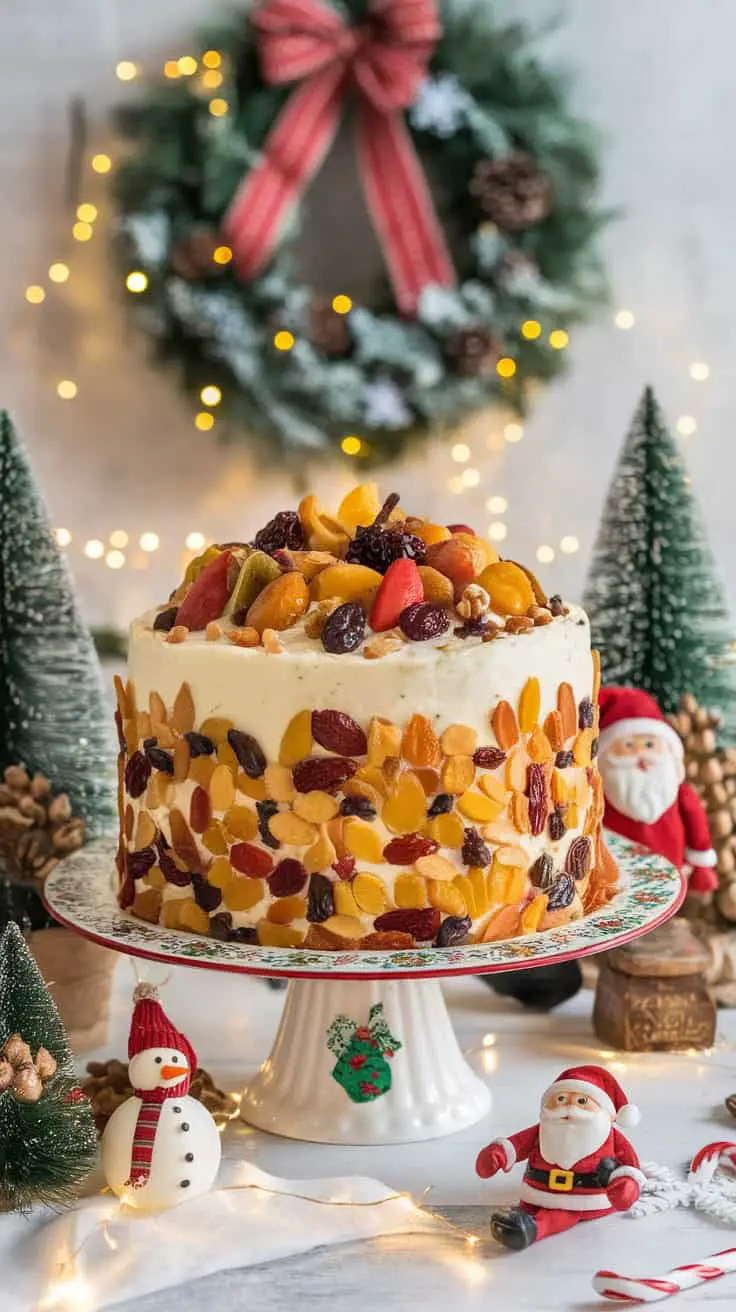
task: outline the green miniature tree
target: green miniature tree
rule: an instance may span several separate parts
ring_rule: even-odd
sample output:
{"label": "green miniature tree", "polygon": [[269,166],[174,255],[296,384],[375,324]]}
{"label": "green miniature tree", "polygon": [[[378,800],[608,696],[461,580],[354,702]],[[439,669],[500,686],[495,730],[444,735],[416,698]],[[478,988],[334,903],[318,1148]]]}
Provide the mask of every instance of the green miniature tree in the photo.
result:
{"label": "green miniature tree", "polygon": [[43,1084],[38,1100],[28,1100],[28,1090],[21,1082],[29,1073],[18,1068],[12,1071],[14,1082],[0,1093],[0,1210],[24,1210],[35,1204],[57,1205],[71,1201],[96,1162],[97,1138],[90,1104],[78,1088],[72,1057],[60,1016],[17,926],[9,923],[0,939],[0,1071],[9,1069],[2,1055],[11,1036],[20,1036],[36,1059],[39,1049],[45,1049],[56,1064],[56,1070]]}
{"label": "green miniature tree", "polygon": [[715,565],[682,457],[666,426],[652,389],[645,390],[612,478],[586,587],[585,604],[591,621],[593,644],[600,649],[604,682],[641,688],[651,694],[666,713],[677,711],[681,695],[691,692],[700,704],[719,711],[726,721],[736,707],[736,676],[733,629]]}

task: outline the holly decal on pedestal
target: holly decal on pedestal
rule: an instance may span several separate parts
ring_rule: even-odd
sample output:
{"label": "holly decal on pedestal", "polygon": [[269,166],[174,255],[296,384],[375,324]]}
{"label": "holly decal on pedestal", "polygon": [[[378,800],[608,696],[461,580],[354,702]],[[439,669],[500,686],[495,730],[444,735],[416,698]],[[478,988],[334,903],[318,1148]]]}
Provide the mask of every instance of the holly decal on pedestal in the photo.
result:
{"label": "holly decal on pedestal", "polygon": [[327,1048],[338,1058],[331,1074],[355,1103],[369,1102],[386,1094],[391,1087],[392,1077],[389,1061],[403,1045],[392,1035],[383,1014],[383,1003],[376,1003],[370,1008],[367,1025],[362,1026],[344,1015],[336,1016],[327,1032]]}

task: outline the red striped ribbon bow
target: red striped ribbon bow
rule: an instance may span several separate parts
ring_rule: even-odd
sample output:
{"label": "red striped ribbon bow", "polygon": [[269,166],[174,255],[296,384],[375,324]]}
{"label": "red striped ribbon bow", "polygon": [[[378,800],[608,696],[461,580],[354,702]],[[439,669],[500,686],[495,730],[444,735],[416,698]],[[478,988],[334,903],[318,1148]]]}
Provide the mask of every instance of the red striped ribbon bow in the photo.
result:
{"label": "red striped ribbon bow", "polygon": [[427,63],[441,31],[434,0],[370,0],[368,21],[350,29],[339,14],[317,0],[265,0],[252,18],[259,35],[259,49],[263,78],[270,84],[298,83],[265,142],[262,160],[240,185],[223,224],[242,277],[250,281],[270,260],[284,222],[326,156],[338,130],[343,108],[351,90],[357,93],[357,148],[361,175],[369,211],[380,242],[399,309],[413,315],[423,288],[432,284],[451,286],[455,281],[454,269],[425,178],[403,116],[427,72]]}

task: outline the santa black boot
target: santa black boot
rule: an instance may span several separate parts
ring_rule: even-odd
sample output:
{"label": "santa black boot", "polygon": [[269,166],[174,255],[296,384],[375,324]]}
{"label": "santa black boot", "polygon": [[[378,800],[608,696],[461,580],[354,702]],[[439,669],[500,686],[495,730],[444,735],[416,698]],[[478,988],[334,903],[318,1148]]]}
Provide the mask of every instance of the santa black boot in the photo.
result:
{"label": "santa black boot", "polygon": [[490,1226],[493,1237],[504,1246],[515,1251],[521,1251],[533,1244],[537,1238],[538,1228],[534,1216],[518,1207],[496,1211],[491,1215]]}

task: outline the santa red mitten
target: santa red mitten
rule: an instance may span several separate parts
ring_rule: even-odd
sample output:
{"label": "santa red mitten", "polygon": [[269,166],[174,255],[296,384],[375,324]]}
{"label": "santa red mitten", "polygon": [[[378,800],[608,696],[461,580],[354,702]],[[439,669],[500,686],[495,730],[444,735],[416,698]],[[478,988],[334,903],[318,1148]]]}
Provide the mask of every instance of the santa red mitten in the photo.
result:
{"label": "santa red mitten", "polygon": [[498,1142],[493,1142],[480,1151],[476,1161],[476,1173],[482,1178],[490,1178],[501,1170],[507,1172],[511,1170],[513,1161],[502,1143]]}
{"label": "santa red mitten", "polygon": [[607,1196],[610,1204],[613,1209],[620,1212],[625,1212],[639,1199],[641,1191],[640,1183],[629,1175],[623,1175],[611,1181],[607,1188]]}
{"label": "santa red mitten", "polygon": [[704,894],[712,892],[718,888],[719,881],[717,873],[713,867],[707,867],[693,866],[689,879],[688,886],[688,892],[693,893]]}

